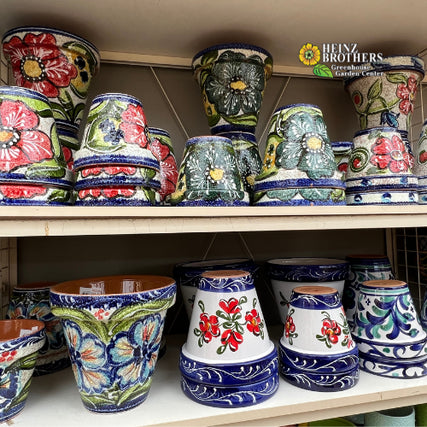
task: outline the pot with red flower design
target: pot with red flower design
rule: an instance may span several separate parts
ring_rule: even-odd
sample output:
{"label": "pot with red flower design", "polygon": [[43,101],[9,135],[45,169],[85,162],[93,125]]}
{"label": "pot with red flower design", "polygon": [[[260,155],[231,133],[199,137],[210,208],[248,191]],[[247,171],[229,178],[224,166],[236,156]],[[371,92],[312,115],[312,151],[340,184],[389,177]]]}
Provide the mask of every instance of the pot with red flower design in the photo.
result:
{"label": "pot with red flower design", "polygon": [[45,342],[45,327],[42,321],[31,319],[16,319],[12,320],[0,320],[0,423],[6,422],[15,416],[24,409],[29,392],[32,378],[39,351],[43,346]]}
{"label": "pot with red flower design", "polygon": [[418,178],[413,172],[414,158],[409,152],[401,132],[394,128],[386,127],[378,127],[360,131],[355,134],[353,141],[353,146],[350,156],[346,178],[346,196],[347,204],[416,204],[418,200],[417,191]]}
{"label": "pot with red flower design", "polygon": [[178,169],[170,136],[166,130],[150,127],[149,130],[151,137],[150,149],[158,160],[160,164],[160,182],[161,184],[159,192],[161,200],[164,204],[169,204],[170,195],[175,191],[178,178]]}
{"label": "pot with red flower design", "polygon": [[348,162],[351,151],[353,144],[351,141],[331,141],[331,145],[338,171],[342,173],[342,180],[345,180],[346,173],[348,168]]}
{"label": "pot with red flower design", "polygon": [[6,184],[0,184],[0,205],[14,206],[23,206],[27,205],[31,206],[38,205],[56,205],[60,206],[65,205],[74,205],[74,197],[73,190],[60,187],[38,184],[4,183]]}
{"label": "pot with red flower design", "polygon": [[252,276],[249,272],[237,270],[215,270],[202,273],[197,292],[186,342],[182,348],[180,361],[181,379],[181,386],[186,395],[197,402],[211,406],[226,407],[249,406],[265,400],[274,394],[278,386],[278,363],[276,349],[269,337],[254,285]]}
{"label": "pot with red flower design", "polygon": [[175,281],[169,277],[149,275],[123,275],[90,278],[60,283],[51,288],[50,301],[53,314],[61,319],[70,356],[73,371],[83,404],[89,411],[111,413],[128,410],[141,404],[148,396],[160,348],[166,312],[175,303],[176,287]]}
{"label": "pot with red flower design", "polygon": [[100,62],[100,55],[95,46],[83,38],[61,30],[42,27],[20,27],[9,30],[5,33],[2,40],[4,54],[11,65],[15,81],[18,86],[32,89],[48,97],[53,109],[61,145],[75,150],[79,148],[78,131],[82,120],[88,92],[92,79],[98,73]]}
{"label": "pot with red flower design", "polygon": [[394,56],[384,58],[379,61],[363,64],[363,73],[345,80],[345,88],[352,100],[358,116],[361,130],[381,126],[389,126],[405,131],[409,131],[416,97],[420,83],[425,75],[424,62],[421,58],[414,56]]}
{"label": "pot with red flower design", "polygon": [[279,343],[280,372],[284,379],[292,384],[305,389],[328,392],[345,390],[357,384],[359,377],[359,367],[358,350],[352,338],[338,291],[332,287],[314,286],[301,286],[293,288],[283,334]]}

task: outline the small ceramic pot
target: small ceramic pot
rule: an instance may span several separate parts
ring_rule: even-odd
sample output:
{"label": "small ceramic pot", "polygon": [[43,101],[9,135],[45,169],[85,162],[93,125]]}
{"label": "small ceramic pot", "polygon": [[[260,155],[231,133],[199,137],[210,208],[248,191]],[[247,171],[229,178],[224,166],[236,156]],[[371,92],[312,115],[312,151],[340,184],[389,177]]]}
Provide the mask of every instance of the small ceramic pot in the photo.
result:
{"label": "small ceramic pot", "polygon": [[340,296],[342,296],[344,287],[344,281],[347,279],[349,271],[349,265],[347,261],[338,259],[322,258],[312,258],[294,257],[268,260],[266,264],[267,274],[271,282],[277,307],[283,324],[285,324],[287,318],[289,303],[293,288],[304,285],[312,285],[332,287],[337,290]]}
{"label": "small ceramic pot", "polygon": [[387,280],[394,279],[394,276],[390,262],[387,256],[383,255],[369,254],[357,254],[347,256],[346,259],[349,263],[349,273],[344,285],[344,290],[342,300],[350,328],[354,326],[354,317],[359,294],[359,289],[363,282],[371,280]]}
{"label": "small ceramic pot", "polygon": [[339,295],[337,290],[331,287],[311,286],[300,286],[293,289],[283,335],[279,343],[280,372],[285,380],[300,388],[325,392],[346,390],[357,384],[359,377],[359,369],[358,350],[352,338]]}
{"label": "small ceramic pot", "polygon": [[168,203],[170,196],[176,189],[178,177],[178,168],[170,136],[166,130],[150,127],[149,130],[151,137],[151,143],[150,148],[153,153],[159,162],[160,166],[160,177],[161,187],[159,191],[161,202]]}
{"label": "small ceramic pot", "polygon": [[338,171],[328,134],[321,110],[317,106],[308,104],[294,104],[278,108],[273,115],[270,124],[262,168],[260,173],[256,178],[254,188],[254,205],[316,205],[345,204],[344,197],[345,185],[342,180],[342,173]]}
{"label": "small ceramic pot", "polygon": [[147,167],[160,171],[159,162],[150,150],[150,137],[144,111],[141,102],[136,98],[127,94],[115,93],[107,93],[96,96],[93,100],[89,111],[80,149],[74,154],[74,170],[90,166],[98,166],[106,164],[117,164]]}
{"label": "small ceramic pot", "polygon": [[252,405],[266,400],[277,391],[278,385],[277,353],[274,344],[269,338],[251,274],[241,270],[215,270],[203,273],[196,294],[195,304],[192,314],[187,339],[181,351],[180,368],[182,376],[181,385],[184,392],[189,398],[205,405],[223,407],[235,407]]}
{"label": "small ceramic pot", "polygon": [[243,182],[238,169],[234,148],[230,139],[219,136],[201,136],[192,138],[187,141],[178,177],[177,189],[171,196],[170,204],[184,206],[249,206],[249,195],[244,189]]}
{"label": "small ceramic pot", "polygon": [[47,97],[33,90],[14,86],[0,86],[0,147],[1,151],[0,164],[0,183],[46,184],[71,188],[73,181],[72,173],[67,168],[60,145],[51,106]]}
{"label": "small ceramic pot", "polygon": [[95,46],[86,40],[80,37],[61,30],[42,27],[19,27],[6,32],[3,37],[3,52],[11,65],[16,84],[23,87],[32,89],[47,96],[52,106],[61,144],[72,149],[79,149],[78,133],[80,124],[82,120],[88,92],[92,79],[98,73],[100,62],[100,55]]}
{"label": "small ceramic pot", "polygon": [[370,427],[414,427],[417,425],[421,426],[424,424],[415,424],[415,410],[413,406],[408,407],[404,407],[387,409],[379,411],[369,413],[365,414],[365,426]]}
{"label": "small ceramic pot", "polygon": [[130,409],[142,403],[148,396],[160,346],[166,312],[175,302],[176,284],[172,278],[160,276],[124,275],[91,278],[61,283],[51,288],[50,300],[53,314],[61,318],[69,350],[72,367],[83,404],[88,410],[96,412],[117,412]]}
{"label": "small ceramic pot", "polygon": [[345,80],[345,88],[352,100],[358,116],[361,129],[367,129],[379,126],[389,126],[405,131],[409,131],[416,96],[420,83],[424,76],[424,63],[421,58],[414,56],[394,56],[385,58],[380,61],[364,64],[365,69],[360,75]]}
{"label": "small ceramic pot", "polygon": [[256,46],[238,43],[229,43],[209,47],[197,53],[192,60],[192,66],[195,78],[200,86],[204,108],[212,134],[237,130],[242,131],[255,132],[266,83],[272,74],[273,60],[271,54],[264,49]]}
{"label": "small ceramic pot", "polygon": [[23,319],[18,319],[14,320],[0,320],[0,383],[1,389],[0,412],[0,423],[6,422],[23,410],[29,390],[34,369],[39,351],[43,346],[45,342],[45,330],[43,322],[37,320]]}
{"label": "small ceramic pot", "polygon": [[342,173],[342,179],[345,180],[345,177],[348,166],[348,162],[351,151],[353,144],[351,141],[332,141],[331,144],[338,170]]}
{"label": "small ceramic pot", "polygon": [[60,320],[53,315],[50,308],[49,297],[50,289],[55,283],[44,282],[21,285],[13,289],[12,294],[6,315],[6,319],[30,319],[44,321],[45,327],[46,341],[44,345],[39,351],[37,360],[34,371],[34,376],[37,376],[56,372],[70,366],[70,361],[63,331]]}
{"label": "small ceramic pot", "polygon": [[255,277],[258,267],[253,260],[245,258],[238,259],[224,259],[202,260],[177,264],[174,268],[173,275],[181,292],[188,317],[190,319],[192,314],[195,297],[199,282],[203,273],[207,271],[228,269],[226,270],[241,270],[249,272]]}

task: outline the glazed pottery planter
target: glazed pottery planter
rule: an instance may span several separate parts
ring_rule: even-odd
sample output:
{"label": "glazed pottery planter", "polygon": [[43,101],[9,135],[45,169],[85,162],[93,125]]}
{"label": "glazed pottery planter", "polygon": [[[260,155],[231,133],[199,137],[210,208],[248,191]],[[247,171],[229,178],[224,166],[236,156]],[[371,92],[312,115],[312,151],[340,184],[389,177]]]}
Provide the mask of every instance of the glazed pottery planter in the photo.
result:
{"label": "glazed pottery planter", "polygon": [[364,64],[365,70],[358,76],[345,80],[345,88],[352,100],[358,116],[361,129],[367,129],[379,126],[390,126],[407,132],[410,128],[411,119],[414,108],[414,104],[419,85],[425,74],[423,60],[415,56],[395,56],[385,58],[380,61]]}
{"label": "glazed pottery planter", "polygon": [[312,258],[294,257],[268,260],[266,264],[267,274],[271,282],[276,303],[282,323],[285,324],[287,317],[289,304],[293,288],[304,285],[314,285],[331,287],[337,290],[340,296],[342,296],[344,287],[344,281],[347,279],[349,271],[349,265],[347,261],[338,259],[322,258]]}
{"label": "glazed pottery planter", "polygon": [[70,361],[64,335],[63,329],[59,319],[53,315],[50,308],[49,297],[50,289],[55,283],[43,282],[20,285],[12,290],[12,294],[6,315],[6,319],[30,319],[43,321],[45,325],[46,340],[44,345],[39,351],[37,360],[34,371],[34,376],[49,374],[63,369],[70,366]]}
{"label": "glazed pottery planter", "polygon": [[285,380],[298,387],[306,389],[325,392],[340,391],[350,388],[357,384],[359,377],[359,369],[358,350],[352,338],[339,295],[337,290],[331,287],[313,286],[300,286],[293,289],[283,335],[279,343],[280,372]]}
{"label": "glazed pottery planter", "polygon": [[365,414],[365,426],[370,427],[410,427],[421,426],[424,424],[415,424],[415,410],[413,406],[409,407],[404,407],[387,409],[375,412],[372,412]]}
{"label": "glazed pottery planter", "polygon": [[82,120],[88,92],[92,79],[99,70],[100,60],[99,52],[93,44],[80,37],[61,30],[42,27],[17,27],[5,33],[2,41],[4,54],[11,65],[16,84],[22,87],[29,88],[41,93],[48,97],[53,109],[60,141],[63,146],[73,149],[79,149],[78,131]]}
{"label": "glazed pottery planter", "polygon": [[0,86],[0,141],[2,153],[0,160],[0,183],[45,184],[60,186],[66,188],[71,188],[73,181],[72,173],[67,168],[60,145],[51,106],[47,97],[33,90],[12,86]]}
{"label": "glazed pottery planter", "polygon": [[257,404],[269,398],[278,390],[278,366],[277,353],[273,343],[269,338],[251,274],[245,271],[235,270],[215,270],[203,273],[199,283],[186,342],[182,348],[180,361],[181,385],[185,394],[196,402],[211,406],[224,407],[237,407]]}
{"label": "glazed pottery planter", "polygon": [[166,130],[150,127],[149,130],[151,137],[151,141],[150,148],[153,153],[159,162],[160,166],[160,177],[161,187],[159,191],[161,202],[168,203],[171,194],[175,191],[178,178],[178,169],[170,136]]}
{"label": "glazed pottery planter", "polygon": [[136,98],[127,94],[115,93],[107,93],[96,96],[93,100],[88,115],[81,146],[74,156],[74,169],[77,170],[84,167],[93,166],[99,166],[104,164],[129,165],[145,167],[160,171],[159,162],[150,150],[150,137],[144,111],[141,102]]}
{"label": "glazed pottery planter", "polygon": [[61,318],[69,350],[73,370],[83,404],[89,411],[113,413],[130,409],[142,403],[148,396],[160,346],[166,312],[175,302],[176,284],[172,278],[160,276],[138,275],[124,275],[90,278],[60,283],[51,289],[50,300],[53,314]]}
{"label": "glazed pottery planter", "polygon": [[410,294],[407,284],[397,280],[373,280],[364,282],[360,287],[357,307],[354,320],[353,335],[359,350],[361,368],[367,371],[378,375],[402,378],[418,377],[427,375],[427,335],[421,325]]}
{"label": "glazed pottery planter", "polygon": [[31,381],[39,350],[42,348],[45,342],[45,328],[43,322],[37,320],[23,319],[18,319],[14,320],[0,320],[0,373],[1,396],[0,403],[0,423],[7,422],[23,410],[30,389]]}
{"label": "glazed pottery planter", "polygon": [[317,106],[308,104],[294,104],[278,108],[273,115],[270,123],[263,164],[260,174],[256,178],[254,188],[254,205],[326,205],[345,204],[344,195],[345,184],[342,180],[342,174],[338,169],[321,110]]}
{"label": "glazed pottery planter", "polygon": [[240,258],[236,259],[222,259],[202,260],[177,264],[174,268],[173,275],[180,290],[182,295],[187,315],[190,320],[191,317],[195,297],[199,281],[203,273],[207,271],[218,270],[241,270],[249,272],[255,277],[258,267],[253,260],[245,258]]}
{"label": "glazed pottery planter", "polygon": [[0,184],[0,205],[11,206],[40,205],[72,205],[74,202],[73,190],[65,188],[39,184],[21,184],[16,182],[12,183]]}
{"label": "glazed pottery planter", "polygon": [[219,136],[201,136],[192,138],[187,141],[178,177],[177,189],[171,196],[170,204],[184,206],[249,206],[249,195],[244,189],[242,179],[239,171],[233,146],[230,139]]}
{"label": "glazed pottery planter", "polygon": [[342,300],[343,304],[350,327],[353,327],[357,301],[358,301],[359,289],[363,282],[371,280],[389,280],[394,278],[392,268],[388,257],[384,255],[366,254],[356,254],[347,256],[346,259],[349,263],[350,270],[344,285],[344,290]]}
{"label": "glazed pottery planter", "polygon": [[253,45],[234,43],[225,44],[212,46],[197,53],[193,58],[192,65],[194,75],[200,86],[204,108],[212,134],[237,130],[254,133],[258,120],[259,113],[267,80],[271,77],[273,64],[272,55],[264,49]]}

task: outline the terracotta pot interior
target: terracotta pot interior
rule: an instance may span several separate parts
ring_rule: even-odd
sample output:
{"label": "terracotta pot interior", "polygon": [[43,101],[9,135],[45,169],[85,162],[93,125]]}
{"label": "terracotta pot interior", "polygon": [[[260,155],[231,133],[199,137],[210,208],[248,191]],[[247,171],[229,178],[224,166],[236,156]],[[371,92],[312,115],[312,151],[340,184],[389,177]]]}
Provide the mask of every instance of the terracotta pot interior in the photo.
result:
{"label": "terracotta pot interior", "polygon": [[174,279],[170,277],[153,275],[130,275],[128,276],[111,276],[88,278],[60,283],[52,288],[51,291],[59,294],[88,295],[105,295],[122,294],[142,292],[161,288],[169,286],[175,283]]}
{"label": "terracotta pot interior", "polygon": [[203,272],[201,276],[205,278],[217,279],[226,278],[240,278],[248,275],[249,273],[245,271],[241,270],[212,270],[214,271]]}
{"label": "terracotta pot interior", "polygon": [[8,341],[27,335],[37,332],[44,328],[44,323],[40,321],[36,320],[24,319],[16,319],[12,320],[0,320],[0,342]]}
{"label": "terracotta pot interior", "polygon": [[385,288],[394,288],[404,286],[406,283],[402,281],[398,280],[370,280],[372,281],[367,281],[363,282],[363,285],[367,287],[378,288],[376,287]]}
{"label": "terracotta pot interior", "polygon": [[294,288],[293,291],[300,294],[315,295],[327,295],[334,294],[338,292],[335,288],[324,286],[301,286]]}
{"label": "terracotta pot interior", "polygon": [[56,285],[57,282],[34,282],[30,283],[22,284],[17,285],[15,289],[24,290],[35,290],[49,288],[55,285]]}

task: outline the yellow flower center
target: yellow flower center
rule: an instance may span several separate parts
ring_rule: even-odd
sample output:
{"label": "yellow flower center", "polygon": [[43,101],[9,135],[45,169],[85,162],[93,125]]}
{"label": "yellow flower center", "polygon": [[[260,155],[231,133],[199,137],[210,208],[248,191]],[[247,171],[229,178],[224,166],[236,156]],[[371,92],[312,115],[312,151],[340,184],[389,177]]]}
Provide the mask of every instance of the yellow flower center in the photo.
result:
{"label": "yellow flower center", "polygon": [[315,150],[319,150],[322,146],[322,141],[320,138],[313,136],[306,141],[306,142],[308,149]]}
{"label": "yellow flower center", "polygon": [[390,156],[393,160],[397,160],[398,161],[403,160],[403,156],[401,151],[399,150],[393,150],[392,152],[391,150]]}
{"label": "yellow flower center", "polygon": [[251,321],[251,322],[253,326],[257,326],[257,321],[254,317]]}
{"label": "yellow flower center", "polygon": [[209,171],[209,173],[212,179],[216,181],[218,181],[222,179],[224,175],[224,171],[221,169],[217,168]]}
{"label": "yellow flower center", "polygon": [[6,142],[10,140],[13,136],[13,133],[9,131],[5,130],[1,130],[3,131],[0,131],[0,142]]}
{"label": "yellow flower center", "polygon": [[23,65],[23,69],[25,73],[28,77],[35,78],[40,77],[43,71],[38,61],[36,60],[31,59],[27,59]]}
{"label": "yellow flower center", "polygon": [[236,90],[242,91],[245,90],[247,86],[243,81],[239,80],[238,81],[234,81],[230,83],[230,85],[231,89]]}

